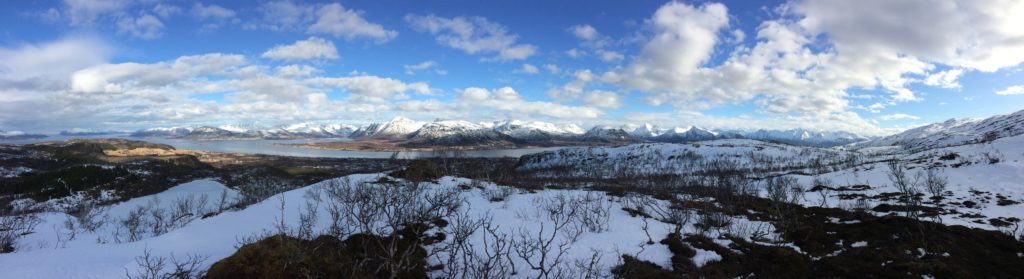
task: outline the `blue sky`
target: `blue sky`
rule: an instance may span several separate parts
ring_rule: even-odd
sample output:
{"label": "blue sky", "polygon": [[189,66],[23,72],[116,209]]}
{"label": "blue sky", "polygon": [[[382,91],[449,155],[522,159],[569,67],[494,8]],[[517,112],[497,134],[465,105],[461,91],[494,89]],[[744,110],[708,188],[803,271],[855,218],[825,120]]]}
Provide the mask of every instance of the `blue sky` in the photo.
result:
{"label": "blue sky", "polygon": [[361,124],[403,116],[423,120],[439,118],[490,121],[512,118],[584,125],[653,123],[662,126],[697,126],[722,129],[801,128],[879,134],[956,117],[986,117],[1024,109],[1024,30],[1024,5],[1018,1],[856,1],[799,0],[785,1],[322,1],[240,1],[68,0],[64,1],[6,1],[0,6],[0,129],[50,133],[70,128],[131,129],[158,126],[225,124],[274,125],[307,121]]}

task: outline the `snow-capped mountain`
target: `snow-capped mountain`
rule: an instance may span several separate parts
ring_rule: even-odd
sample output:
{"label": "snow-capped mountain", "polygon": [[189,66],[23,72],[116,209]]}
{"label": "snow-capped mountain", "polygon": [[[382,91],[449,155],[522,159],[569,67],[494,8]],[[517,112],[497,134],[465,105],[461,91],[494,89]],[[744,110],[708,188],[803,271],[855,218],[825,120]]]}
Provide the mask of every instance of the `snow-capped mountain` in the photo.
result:
{"label": "snow-capped mountain", "polygon": [[644,124],[634,129],[630,133],[630,135],[636,138],[641,139],[650,139],[658,136],[666,132],[667,130],[653,125],[648,123],[644,123]]}
{"label": "snow-capped mountain", "polygon": [[951,119],[944,122],[931,124],[907,130],[901,133],[851,145],[855,148],[890,146],[898,146],[911,150],[916,150],[959,145],[984,142],[1000,138],[1024,134],[1024,110],[1013,113],[995,116],[985,119]]}
{"label": "snow-capped mountain", "polygon": [[168,137],[172,138],[179,137],[183,137],[187,135],[192,132],[193,128],[189,127],[170,127],[166,128],[153,128],[143,129],[135,132],[130,135],[133,137]]}
{"label": "snow-capped mountain", "polygon": [[552,123],[533,121],[506,120],[504,121],[495,122],[492,129],[499,133],[518,140],[529,141],[548,141],[562,139],[566,139],[584,134],[584,130],[578,126],[573,124],[567,125],[557,125]]}
{"label": "snow-capped mountain", "polygon": [[586,141],[611,143],[620,142],[630,142],[638,140],[621,128],[609,126],[595,126],[580,137],[581,140]]}
{"label": "snow-capped mountain", "polygon": [[75,128],[67,130],[64,130],[59,133],[59,135],[68,136],[92,136],[103,135],[122,134],[127,132],[119,131],[109,131],[92,129]]}
{"label": "snow-capped mountain", "polygon": [[869,138],[851,133],[838,131],[830,132],[811,131],[803,129],[777,130],[761,130],[742,134],[746,138],[764,141],[778,142],[796,145],[823,146],[836,146],[869,140]]}
{"label": "snow-capped mountain", "polygon": [[260,131],[264,138],[284,139],[305,138],[347,138],[359,128],[357,126],[346,124],[320,124],[308,123],[302,123],[282,126],[278,128]]}
{"label": "snow-capped mountain", "polygon": [[45,135],[37,134],[31,134],[20,131],[8,131],[0,130],[0,139],[13,140],[30,139],[43,138],[47,137]]}
{"label": "snow-capped mountain", "polygon": [[652,138],[653,141],[664,142],[688,142],[710,140],[719,138],[718,133],[708,130],[692,126],[690,127],[682,128],[678,127],[667,131]]}
{"label": "snow-capped mountain", "polygon": [[477,123],[460,120],[437,120],[430,122],[423,122],[401,117],[396,117],[386,122],[376,123],[360,127],[354,125],[337,123],[333,124],[301,123],[265,129],[256,127],[232,125],[189,127],[155,128],[140,130],[131,135],[141,137],[160,137],[206,139],[297,139],[326,138],[383,139],[409,142],[414,144],[459,145],[470,145],[477,143],[484,145],[540,145],[604,143],[656,142],[677,143],[721,139],[750,139],[808,146],[838,146],[868,140],[868,138],[848,132],[831,132],[811,131],[802,129],[742,131],[715,130],[691,126],[666,129],[651,124],[614,126],[598,125],[587,131],[575,124],[559,124],[536,121],[509,120]]}
{"label": "snow-capped mountain", "polygon": [[375,123],[359,129],[351,134],[350,137],[356,139],[362,138],[373,139],[404,139],[418,130],[427,123],[416,121],[402,117],[395,117],[389,121],[381,123]]}
{"label": "snow-capped mountain", "polygon": [[461,146],[472,145],[481,146],[510,144],[506,136],[495,131],[494,129],[481,124],[458,120],[445,120],[441,121],[436,121],[425,124],[409,136],[409,142],[414,145],[457,145]]}

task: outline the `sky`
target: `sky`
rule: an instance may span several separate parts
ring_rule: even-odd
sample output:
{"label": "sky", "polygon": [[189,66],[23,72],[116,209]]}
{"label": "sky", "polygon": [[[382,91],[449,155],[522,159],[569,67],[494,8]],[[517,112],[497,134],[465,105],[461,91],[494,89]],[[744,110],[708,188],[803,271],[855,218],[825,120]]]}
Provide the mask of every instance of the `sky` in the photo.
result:
{"label": "sky", "polygon": [[917,0],[666,1],[567,0],[563,1],[307,1],[28,0],[0,2],[0,130],[48,133],[71,129],[112,130],[223,124],[269,126],[303,122],[365,124],[401,116],[418,120],[457,119],[477,122],[513,119],[589,125],[655,124],[663,127],[692,126],[716,129],[783,129],[798,128],[880,135],[951,118],[984,117],[1024,110],[1024,0],[925,1]]}

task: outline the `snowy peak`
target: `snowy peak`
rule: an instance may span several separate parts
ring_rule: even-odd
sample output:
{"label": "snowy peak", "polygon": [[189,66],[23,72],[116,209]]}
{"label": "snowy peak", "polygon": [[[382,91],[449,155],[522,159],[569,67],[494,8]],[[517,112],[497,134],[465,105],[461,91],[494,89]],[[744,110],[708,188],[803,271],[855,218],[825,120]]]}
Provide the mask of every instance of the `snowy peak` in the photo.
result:
{"label": "snowy peak", "polygon": [[898,146],[911,150],[919,150],[967,144],[987,142],[1000,138],[1024,134],[1024,110],[1013,113],[995,116],[985,119],[951,119],[943,122],[926,125],[907,130],[898,134],[852,145],[853,148],[892,146]]}
{"label": "snowy peak", "polygon": [[533,121],[506,120],[504,121],[495,122],[493,126],[494,131],[513,138],[524,140],[550,140],[570,137],[580,135],[584,133],[583,129],[575,125],[566,125],[560,126],[552,123]]}
{"label": "snowy peak", "polygon": [[45,138],[45,135],[36,134],[32,134],[26,133],[22,131],[8,131],[0,130],[0,139],[14,140],[27,139]]}
{"label": "snowy peak", "polygon": [[631,136],[641,139],[648,139],[656,137],[666,132],[665,130],[649,123],[644,123],[644,124],[634,129],[630,132]]}
{"label": "snowy peak", "polygon": [[595,126],[582,136],[582,140],[604,142],[627,142],[635,140],[631,135],[621,128],[619,128],[608,126]]}
{"label": "snowy peak", "polygon": [[352,138],[394,139],[399,139],[406,138],[426,124],[426,123],[416,121],[402,117],[395,117],[389,121],[381,123],[374,123],[357,131],[352,134]]}

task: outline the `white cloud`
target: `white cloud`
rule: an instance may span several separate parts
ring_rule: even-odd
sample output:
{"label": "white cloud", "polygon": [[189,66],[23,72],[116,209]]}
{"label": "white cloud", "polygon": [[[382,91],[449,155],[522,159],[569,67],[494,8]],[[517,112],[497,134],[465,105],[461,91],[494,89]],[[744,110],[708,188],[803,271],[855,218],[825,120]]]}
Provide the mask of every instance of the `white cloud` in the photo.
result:
{"label": "white cloud", "polygon": [[195,3],[192,9],[193,15],[199,18],[204,19],[212,18],[215,19],[229,19],[235,17],[236,14],[235,11],[216,5],[204,5],[201,3]]}
{"label": "white cloud", "polygon": [[1014,85],[1016,86],[1011,86],[1001,90],[995,92],[996,94],[1001,95],[1017,95],[1024,94],[1024,85]]}
{"label": "white cloud", "polygon": [[289,45],[279,45],[272,48],[263,53],[261,57],[279,60],[305,60],[328,59],[338,59],[338,54],[335,45],[331,42],[325,39],[316,37],[310,37],[309,39],[297,41]]}
{"label": "white cloud", "polygon": [[124,17],[118,20],[117,25],[118,33],[131,35],[131,36],[143,39],[155,39],[161,37],[163,34],[164,25],[157,17],[147,14],[142,14],[137,17]]}
{"label": "white cloud", "polygon": [[296,78],[309,76],[318,70],[312,66],[306,65],[299,65],[293,64],[291,65],[282,66],[277,68],[277,75],[283,77]]}
{"label": "white cloud", "polygon": [[913,120],[917,120],[920,118],[919,117],[907,114],[901,113],[895,113],[897,114],[892,114],[880,116],[878,119],[883,121],[902,120],[908,119]]}
{"label": "white cloud", "polygon": [[518,36],[514,34],[509,34],[505,26],[491,22],[482,17],[464,17],[444,18],[432,14],[426,16],[411,14],[404,17],[413,29],[435,35],[436,41],[440,44],[460,50],[472,55],[485,53],[496,54],[489,59],[503,61],[525,59],[537,53],[537,47],[529,44],[517,44]]}
{"label": "white cloud", "polygon": [[624,59],[624,56],[620,53],[614,51],[600,50],[597,52],[598,56],[602,61],[607,62],[615,62],[620,61]]}
{"label": "white cloud", "polygon": [[572,58],[578,58],[586,55],[586,52],[575,48],[574,48],[567,51],[566,50],[566,55],[567,55]]}
{"label": "white cloud", "polygon": [[518,72],[528,74],[539,74],[540,72],[539,68],[531,64],[524,64],[516,71]]}
{"label": "white cloud", "polygon": [[354,94],[360,101],[373,102],[384,102],[394,99],[405,99],[409,98],[406,93],[411,92],[423,95],[427,95],[432,93],[430,87],[425,83],[420,82],[412,83],[406,83],[396,79],[365,75],[357,76],[328,78],[330,77],[313,78],[308,81],[313,84],[330,87],[334,87],[343,89],[350,94]]}
{"label": "white cloud", "polygon": [[605,108],[618,108],[622,106],[619,96],[615,92],[596,90],[587,93],[583,98],[583,103],[588,106],[600,107]]}
{"label": "white cloud", "polygon": [[597,30],[593,27],[589,25],[576,25],[569,28],[573,35],[580,39],[588,41],[598,39],[600,35]]}
{"label": "white cloud", "polygon": [[588,84],[595,79],[594,74],[588,69],[574,71],[573,75],[574,79],[559,88],[553,88],[549,90],[548,95],[557,100],[573,100],[578,99],[583,92],[587,84]]}
{"label": "white cloud", "polygon": [[181,13],[182,12],[181,8],[170,4],[164,3],[159,3],[152,8],[153,13],[165,19]]}
{"label": "white cloud", "polygon": [[506,87],[490,90],[482,88],[470,87],[462,91],[456,105],[461,110],[476,110],[484,108],[493,110],[502,114],[501,118],[516,118],[527,117],[531,118],[544,117],[559,119],[595,119],[603,115],[602,111],[589,107],[580,107],[568,106],[555,103],[539,101],[525,101],[512,87]]}
{"label": "white cloud", "polygon": [[557,74],[561,72],[561,70],[557,65],[553,64],[545,64],[544,67],[549,73],[553,74]]}
{"label": "white cloud", "polygon": [[66,79],[68,75],[75,71],[105,62],[108,56],[112,54],[112,48],[105,42],[93,37],[66,37],[53,42],[41,44],[27,44],[12,48],[6,48],[0,47],[0,84],[24,84],[37,83],[38,88],[62,88],[66,86]]}
{"label": "white cloud", "polygon": [[106,14],[119,13],[131,5],[131,1],[127,0],[63,0],[65,13],[71,25],[91,25],[100,17]]}
{"label": "white cloud", "polygon": [[424,71],[430,69],[435,69],[435,73],[442,75],[446,74],[447,72],[439,68],[438,63],[432,60],[428,60],[417,64],[407,65],[403,65],[404,72],[408,75],[413,75],[417,72]]}
{"label": "white cloud", "polygon": [[149,64],[131,63],[109,64],[99,65],[77,71],[71,75],[71,91],[86,93],[123,93],[145,89],[154,89],[170,85],[203,75],[214,74],[223,74],[229,69],[244,65],[245,61],[244,56],[231,54],[214,53],[194,56],[183,56],[171,61]]}
{"label": "white cloud", "polygon": [[258,9],[263,15],[262,22],[258,23],[260,27],[278,31],[285,30],[296,30],[305,29],[307,25],[311,23],[315,16],[315,7],[312,5],[307,5],[297,4],[291,1],[270,1],[262,4]]}
{"label": "white cloud", "polygon": [[332,3],[322,6],[316,10],[316,21],[309,27],[307,31],[312,34],[328,34],[349,40],[362,37],[374,39],[379,43],[387,42],[393,39],[398,35],[397,31],[386,29],[382,26],[378,24],[370,22],[363,18],[363,11],[347,9],[340,4],[336,3]]}
{"label": "white cloud", "polygon": [[964,73],[963,69],[951,69],[949,70],[943,71],[930,74],[924,79],[924,84],[931,86],[954,89],[961,88],[961,86],[958,81],[959,77]]}
{"label": "white cloud", "polygon": [[826,33],[841,53],[846,49],[896,53],[917,58],[926,61],[988,72],[1017,65],[1024,61],[1024,29],[1019,27],[1024,25],[1024,2],[1011,0],[964,0],[933,2],[929,1],[900,1],[874,0],[853,2],[818,0],[803,0],[794,2],[793,10],[802,17],[799,24],[813,33]]}

